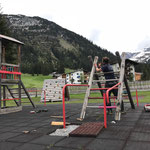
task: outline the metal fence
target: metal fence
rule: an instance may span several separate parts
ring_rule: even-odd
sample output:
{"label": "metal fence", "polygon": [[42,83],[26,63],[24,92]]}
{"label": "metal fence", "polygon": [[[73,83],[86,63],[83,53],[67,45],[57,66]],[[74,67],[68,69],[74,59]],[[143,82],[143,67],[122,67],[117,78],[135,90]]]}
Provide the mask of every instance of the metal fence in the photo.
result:
{"label": "metal fence", "polygon": [[[136,81],[134,82],[130,82],[128,83],[131,91],[137,91],[135,90],[142,91],[150,91],[150,81]],[[80,86],[82,87],[71,86],[69,88],[68,86],[69,93],[72,94],[85,93],[87,88],[88,87]],[[42,88],[27,88],[27,90],[29,93],[31,97],[41,97]],[[22,97],[25,97],[23,98],[27,97],[23,90],[22,91]],[[8,91],[7,92],[6,97],[9,98],[11,97]],[[16,91],[16,98],[17,96],[18,92],[17,94],[17,88]],[[93,88],[98,86],[96,85],[95,84]]]}
{"label": "metal fence", "polygon": [[134,82],[129,82],[129,86],[131,91],[135,91],[137,89],[139,91],[150,91],[150,81],[136,81]]}

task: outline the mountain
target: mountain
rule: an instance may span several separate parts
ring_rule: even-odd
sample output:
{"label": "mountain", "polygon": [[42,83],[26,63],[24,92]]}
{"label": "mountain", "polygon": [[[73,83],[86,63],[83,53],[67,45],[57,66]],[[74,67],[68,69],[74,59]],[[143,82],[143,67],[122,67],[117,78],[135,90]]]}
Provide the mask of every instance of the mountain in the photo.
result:
{"label": "mountain", "polygon": [[126,59],[129,59],[136,55],[137,53],[126,52]]}
{"label": "mountain", "polygon": [[127,53],[127,56],[130,56],[128,58],[134,61],[141,63],[149,63],[150,65],[150,48],[145,48],[144,50],[134,53]]}
{"label": "mountain", "polygon": [[17,39],[25,43],[22,49],[22,72],[27,73],[48,74],[54,71],[57,71],[61,73],[64,71],[64,67],[73,69],[77,69],[82,68],[89,71],[91,70],[91,65],[88,59],[89,54],[93,57],[98,56],[100,61],[104,56],[108,56],[112,62],[116,57],[111,53],[104,49],[93,44],[93,43],[82,36],[77,34],[62,27],[51,21],[38,17],[30,17],[22,15],[5,15],[8,23],[12,31],[12,36]]}

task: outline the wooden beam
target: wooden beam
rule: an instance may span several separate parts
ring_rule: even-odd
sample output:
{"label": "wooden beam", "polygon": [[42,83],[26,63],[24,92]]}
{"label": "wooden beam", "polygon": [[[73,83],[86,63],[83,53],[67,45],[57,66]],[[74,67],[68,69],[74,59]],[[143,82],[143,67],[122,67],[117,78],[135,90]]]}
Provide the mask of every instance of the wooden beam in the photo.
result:
{"label": "wooden beam", "polygon": [[[124,75],[124,82],[128,95],[128,96],[131,106],[132,109],[135,109],[135,106],[131,95],[130,88],[128,84],[127,78],[125,73]],[[116,52],[117,59],[120,66],[121,60],[121,58],[119,52]]]}
{"label": "wooden beam", "polygon": [[[99,81],[99,77],[97,73],[96,74],[96,69],[94,75],[94,76],[96,80],[97,84],[99,88],[102,88],[101,83],[101,81]],[[88,56],[92,64],[93,66],[93,61],[92,56]],[[102,97],[103,95],[103,90],[100,90]],[[93,81],[94,81],[94,80],[93,79]]]}
{"label": "wooden beam", "polygon": [[94,61],[92,66],[92,70],[91,71],[89,80],[88,85],[89,85],[86,91],[86,92],[83,104],[82,109],[80,116],[80,120],[81,118],[83,120],[85,116],[87,104],[88,104],[88,98],[90,94],[90,90],[92,86],[93,77],[95,72],[95,68],[94,64],[97,64],[98,58],[98,56],[95,56]]}
{"label": "wooden beam", "polygon": [[122,53],[122,60],[120,68],[120,75],[119,82],[121,83],[118,88],[117,104],[117,105],[115,117],[115,120],[120,120],[121,114],[121,110],[122,98],[123,84],[124,79],[125,67],[125,57],[126,57],[125,53]]}
{"label": "wooden beam", "polygon": [[21,60],[21,45],[18,45],[18,64],[20,68]]}
{"label": "wooden beam", "polygon": [[[21,72],[21,45],[18,45],[18,67],[19,65],[18,71]],[[21,107],[21,75],[19,75],[18,89],[19,97],[19,104]]]}
{"label": "wooden beam", "polygon": [[6,47],[2,46],[2,63],[5,63],[5,48]]}

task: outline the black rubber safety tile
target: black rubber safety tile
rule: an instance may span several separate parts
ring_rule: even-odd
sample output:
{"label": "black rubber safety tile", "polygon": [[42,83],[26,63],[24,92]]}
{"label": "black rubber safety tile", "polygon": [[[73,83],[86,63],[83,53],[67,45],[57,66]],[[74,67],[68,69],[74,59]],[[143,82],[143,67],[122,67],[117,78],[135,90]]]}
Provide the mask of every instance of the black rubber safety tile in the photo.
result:
{"label": "black rubber safety tile", "polygon": [[121,140],[117,140],[103,139],[99,139],[95,138],[97,139],[93,140],[93,142],[92,142],[88,145],[87,145],[85,149],[88,150],[121,150],[125,142],[126,141]]}
{"label": "black rubber safety tile", "polygon": [[91,138],[83,137],[85,138],[81,137],[70,137],[66,138],[55,144],[54,146],[70,148],[82,149],[94,139],[92,138]]}
{"label": "black rubber safety tile", "polygon": [[43,145],[39,145],[35,144],[26,143],[22,145],[17,147],[17,148],[14,149],[16,150],[44,150],[47,148]]}
{"label": "black rubber safety tile", "polygon": [[128,141],[125,146],[123,150],[149,150],[150,149],[150,145],[149,142],[140,142]]}
{"label": "black rubber safety tile", "polygon": [[7,131],[9,132],[1,133],[0,136],[0,141],[2,141],[6,140],[10,138],[13,138],[21,134],[19,133],[14,133]]}
{"label": "black rubber safety tile", "polygon": [[91,122],[87,123],[84,123],[80,126],[74,130],[70,133],[69,132],[69,136],[75,136],[82,137],[80,136],[88,137],[86,136],[91,137],[96,137],[103,128],[104,126],[104,124],[100,122]]}
{"label": "black rubber safety tile", "polygon": [[133,118],[138,117],[142,114],[140,113],[126,113],[120,116],[123,117],[129,117]]}
{"label": "black rubber safety tile", "polygon": [[143,113],[140,117],[140,119],[150,119],[150,113],[147,114],[149,115],[144,115]]}
{"label": "black rubber safety tile", "polygon": [[114,140],[112,139],[124,140],[129,136],[130,132],[131,131],[123,131],[115,130],[109,131],[111,130],[105,130],[105,129],[96,137],[99,138],[111,139]]}
{"label": "black rubber safety tile", "polygon": [[31,123],[27,122],[26,123],[22,122],[24,123],[19,123],[15,124],[16,127],[20,127],[27,126]]}
{"label": "black rubber safety tile", "polygon": [[[13,121],[10,121],[5,124],[2,125],[9,126],[14,126],[18,124],[16,120],[11,120]],[[1,122],[3,122],[2,119]],[[9,118],[8,117],[8,119],[9,119]]]}
{"label": "black rubber safety tile", "polygon": [[35,128],[33,127],[26,126],[22,127],[18,127],[13,130],[10,131],[12,132],[16,132],[23,133],[25,131],[29,131],[29,132],[33,130],[35,130]]}
{"label": "black rubber safety tile", "polygon": [[135,127],[131,126],[125,126],[121,125],[123,126],[109,126],[104,130],[109,131],[115,131],[113,130],[118,131],[130,131]]}
{"label": "black rubber safety tile", "polygon": [[62,136],[56,136],[44,135],[40,137],[35,139],[35,140],[30,141],[29,143],[37,144],[46,145],[53,145],[63,139],[65,138]]}
{"label": "black rubber safety tile", "polygon": [[42,125],[46,125],[45,124],[38,122],[39,123],[30,124],[27,126],[38,128],[44,126]]}
{"label": "black rubber safety tile", "polygon": [[136,127],[134,127],[133,131],[136,132],[146,132],[150,133],[150,125],[144,125],[138,126],[138,123]]}
{"label": "black rubber safety tile", "polygon": [[132,121],[126,121],[120,120],[122,121],[118,121],[114,124],[110,123],[108,123],[108,125],[113,126],[133,126],[131,127],[135,126],[136,122]]}
{"label": "black rubber safety tile", "polygon": [[41,136],[42,135],[36,134],[32,134],[28,133],[26,134],[24,133],[22,134],[12,138],[10,138],[6,141],[13,142],[28,142]]}
{"label": "black rubber safety tile", "polygon": [[17,143],[5,142],[0,142],[0,150],[12,150],[16,148],[16,147],[21,145],[21,143]]}
{"label": "black rubber safety tile", "polygon": [[137,125],[141,126],[139,125],[143,126],[144,125],[145,126],[147,126],[145,125],[150,126],[150,119],[145,119],[141,118],[137,123]]}
{"label": "black rubber safety tile", "polygon": [[130,136],[129,135],[129,140],[132,141],[137,141],[137,142],[141,141],[150,142],[150,134],[147,132],[132,132]]}
{"label": "black rubber safety tile", "polygon": [[50,146],[48,149],[48,145],[45,150],[79,150],[81,149],[69,148],[64,147],[60,147]]}
{"label": "black rubber safety tile", "polygon": [[14,127],[8,126],[10,127],[6,126],[8,127],[2,126],[4,127],[0,128],[0,133],[11,131],[17,128],[18,127],[16,127],[12,126]]}
{"label": "black rubber safety tile", "polygon": [[35,132],[38,133],[45,134],[49,134],[53,132],[60,127],[56,126],[54,126],[44,127],[46,126],[38,128],[37,128]]}
{"label": "black rubber safety tile", "polygon": [[139,117],[122,117],[121,120],[124,121],[135,121],[139,120]]}

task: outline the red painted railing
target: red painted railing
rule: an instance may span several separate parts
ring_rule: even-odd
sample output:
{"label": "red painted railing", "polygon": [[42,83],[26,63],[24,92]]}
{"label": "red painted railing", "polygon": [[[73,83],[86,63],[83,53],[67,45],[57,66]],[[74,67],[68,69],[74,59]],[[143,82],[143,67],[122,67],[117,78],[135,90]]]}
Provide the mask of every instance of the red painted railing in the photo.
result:
{"label": "red painted railing", "polygon": [[20,98],[12,98],[10,99],[1,99],[0,101],[5,101],[16,100],[20,100]]}
{"label": "red painted railing", "polygon": [[118,83],[112,87],[110,88],[106,91],[106,95],[107,103],[109,103],[109,92],[114,89],[118,89],[116,87],[121,84],[120,82]]}

